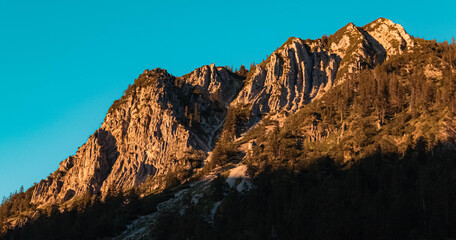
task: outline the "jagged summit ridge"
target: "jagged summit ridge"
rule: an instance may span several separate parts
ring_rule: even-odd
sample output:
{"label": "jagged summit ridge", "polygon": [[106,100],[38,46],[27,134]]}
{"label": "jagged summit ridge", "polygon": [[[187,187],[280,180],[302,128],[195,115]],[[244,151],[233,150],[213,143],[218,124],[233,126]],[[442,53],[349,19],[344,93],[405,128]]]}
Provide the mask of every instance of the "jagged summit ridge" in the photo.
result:
{"label": "jagged summit ridge", "polygon": [[184,81],[192,85],[199,86],[208,91],[212,98],[216,99],[216,100],[225,105],[229,104],[233,99],[233,97],[237,94],[236,90],[240,87],[239,81],[235,81],[233,80],[240,77],[232,74],[229,70],[224,67],[216,67],[214,63],[210,65],[207,65],[197,69],[190,73],[181,77]]}
{"label": "jagged summit ridge", "polygon": [[64,202],[85,194],[106,194],[110,189],[121,190],[126,190],[142,183],[149,177],[157,177],[157,188],[164,182],[158,179],[168,172],[180,171],[185,172],[190,171],[199,164],[211,148],[211,142],[215,133],[222,124],[226,114],[226,102],[233,98],[235,93],[240,86],[239,80],[232,75],[228,74],[226,68],[216,68],[212,65],[199,68],[187,76],[175,77],[162,69],[147,70],[126,90],[124,95],[112,105],[102,125],[76,153],[61,163],[59,169],[37,185],[33,193],[32,202],[38,204],[59,203]]}
{"label": "jagged summit ridge", "polygon": [[[349,23],[332,35],[313,40],[291,37],[264,61],[247,71],[244,66],[234,72],[231,68],[206,65],[180,77],[175,77],[162,69],[145,70],[111,107],[102,125],[74,155],[65,160],[50,177],[29,189],[10,196],[0,207],[0,239],[21,239],[33,236],[42,240],[51,236],[85,239],[113,238],[117,239],[208,238],[298,238],[309,235],[317,239],[344,236],[366,236],[372,238],[418,237],[441,238],[456,236],[448,227],[456,214],[456,197],[450,190],[456,188],[456,181],[449,181],[456,168],[454,157],[456,150],[456,74],[456,43],[439,42],[410,37],[397,25],[388,20],[379,19],[363,27]],[[393,229],[384,235],[378,225]],[[373,217],[359,227],[360,219],[366,219],[366,214]],[[252,215],[268,221],[252,221]],[[297,210],[290,215],[290,207]]]}
{"label": "jagged summit ridge", "polygon": [[414,45],[413,40],[401,26],[384,19],[379,19],[363,27],[357,27],[351,22],[331,36],[315,40],[305,40],[298,38],[291,38],[278,49],[264,62],[251,69],[247,80],[224,67],[218,67],[213,64],[201,67],[181,77],[175,77],[162,69],[146,70],[125,93],[122,98],[114,102],[101,126],[75,154],[61,163],[59,169],[37,185],[33,193],[32,202],[40,204],[61,203],[86,194],[106,194],[110,189],[125,190],[139,185],[148,178],[153,178],[155,182],[154,189],[162,186],[161,178],[172,171],[191,174],[194,169],[198,168],[211,150],[225,119],[229,107],[240,107],[247,108],[249,115],[249,127],[259,121],[264,115],[285,112],[292,113],[344,81],[352,74],[366,68],[372,68],[390,56],[411,50]]}
{"label": "jagged summit ridge", "polygon": [[363,27],[358,27],[351,23],[347,24],[333,35],[315,40],[303,40],[299,38],[291,38],[271,55],[266,61],[258,65],[235,101],[233,105],[249,106],[252,125],[260,119],[262,115],[269,113],[278,113],[282,111],[294,112],[313,99],[321,97],[324,93],[348,78],[350,74],[368,68],[372,68],[386,60],[389,56],[400,54],[414,46],[413,40],[400,25],[396,24],[389,20],[381,18]]}
{"label": "jagged summit ridge", "polygon": [[382,45],[385,49],[388,55],[389,56],[402,53],[406,50],[410,50],[415,44],[413,39],[405,30],[401,25],[395,23],[388,19],[380,18],[362,27],[366,31]]}

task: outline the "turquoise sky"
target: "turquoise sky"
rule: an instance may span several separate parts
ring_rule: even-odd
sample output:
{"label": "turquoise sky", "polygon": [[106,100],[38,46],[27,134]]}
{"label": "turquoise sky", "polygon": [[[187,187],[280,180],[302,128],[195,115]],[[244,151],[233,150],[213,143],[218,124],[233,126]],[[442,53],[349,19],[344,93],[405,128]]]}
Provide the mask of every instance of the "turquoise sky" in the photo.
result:
{"label": "turquoise sky", "polygon": [[258,63],[290,37],[317,38],[325,34],[331,34],[349,22],[361,26],[380,17],[385,17],[403,25],[410,34],[428,39],[447,40],[456,35],[455,1],[436,1],[423,4],[418,1],[253,1],[103,1],[93,1],[0,0],[0,176],[0,197],[8,194],[22,185],[26,188],[46,177],[58,167],[59,162],[73,154],[101,124],[109,107],[144,69],[164,68],[177,77],[205,64],[227,65],[237,67],[243,64],[249,67],[251,62]]}

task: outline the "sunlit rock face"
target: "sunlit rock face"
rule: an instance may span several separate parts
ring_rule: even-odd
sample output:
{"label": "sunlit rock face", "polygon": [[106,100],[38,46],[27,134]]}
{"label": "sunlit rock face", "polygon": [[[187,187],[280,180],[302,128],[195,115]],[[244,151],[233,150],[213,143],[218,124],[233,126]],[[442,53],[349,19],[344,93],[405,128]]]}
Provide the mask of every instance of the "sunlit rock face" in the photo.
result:
{"label": "sunlit rock face", "polygon": [[[202,67],[183,77],[175,77],[160,69],[145,71],[126,91],[122,98],[114,102],[101,126],[75,154],[61,163],[59,169],[37,185],[33,194],[32,202],[42,204],[63,202],[85,194],[105,194],[111,190],[119,191],[129,189],[142,183],[148,178],[165,175],[169,172],[178,170],[191,172],[194,167],[199,165],[211,148],[212,140],[218,129],[223,123],[227,111],[227,107],[241,86],[241,79],[226,69],[212,65]],[[160,187],[158,180],[156,187]]]}
{"label": "sunlit rock face", "polygon": [[245,85],[232,105],[249,106],[252,125],[259,120],[265,114],[285,111],[291,113],[328,91],[348,78],[351,74],[367,68],[372,68],[386,60],[389,56],[400,54],[414,46],[413,39],[404,30],[401,26],[386,19],[381,18],[363,27],[357,27],[353,23],[349,23],[333,35],[315,40],[304,40],[297,38],[291,38],[278,49],[272,53],[266,61],[258,65],[247,80]]}
{"label": "sunlit rock face", "polygon": [[43,204],[62,203],[89,194],[98,194],[105,195],[110,191],[123,191],[139,185],[150,178],[154,184],[151,188],[163,187],[162,177],[171,172],[176,172],[192,174],[194,169],[200,167],[203,160],[212,149],[225,119],[229,107],[241,106],[247,109],[249,114],[249,123],[247,129],[268,114],[283,113],[292,113],[344,81],[352,74],[366,68],[371,68],[381,63],[389,57],[409,50],[415,45],[413,40],[402,27],[386,19],[379,19],[363,27],[358,27],[351,23],[345,26],[333,35],[315,40],[305,40],[297,38],[291,38],[270,55],[268,59],[251,70],[246,79],[223,67],[217,67],[213,64],[199,68],[181,77],[176,77],[161,69],[147,70],[126,90],[124,96],[113,103],[101,126],[74,155],[63,161],[58,169],[35,187],[32,199],[32,203]]}
{"label": "sunlit rock face", "polygon": [[384,47],[388,57],[396,54],[400,54],[407,50],[409,50],[415,46],[414,40],[412,38],[404,29],[401,25],[395,23],[388,19],[380,18],[364,26],[363,29],[366,31]]}

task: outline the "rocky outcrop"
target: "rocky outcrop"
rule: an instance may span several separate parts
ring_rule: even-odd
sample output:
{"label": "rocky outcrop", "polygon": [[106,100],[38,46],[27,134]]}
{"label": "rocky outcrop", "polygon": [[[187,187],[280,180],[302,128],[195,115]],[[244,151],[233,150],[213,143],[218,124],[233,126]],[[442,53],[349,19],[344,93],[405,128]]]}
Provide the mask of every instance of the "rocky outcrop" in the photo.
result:
{"label": "rocky outcrop", "polygon": [[388,57],[396,54],[400,54],[407,50],[411,50],[415,45],[413,38],[407,33],[401,25],[395,23],[388,19],[380,18],[364,26],[363,29],[367,32],[382,45],[386,52]]}
{"label": "rocky outcrop", "polygon": [[76,155],[68,158],[61,163],[58,169],[45,180],[41,181],[36,187],[32,197],[32,202],[48,202],[52,203],[64,201],[71,199],[74,195],[81,195],[87,192],[94,193],[100,191],[101,186],[108,175],[119,154],[116,145],[116,140],[111,133],[99,128],[93,135],[89,137],[88,141],[77,151]]}
{"label": "rocky outcrop", "polygon": [[139,185],[147,179],[163,175],[177,170],[191,172],[194,167],[198,166],[210,149],[213,136],[218,129],[223,123],[230,100],[234,97],[241,85],[240,78],[225,68],[217,68],[212,65],[202,67],[183,77],[175,77],[160,69],[145,71],[125,92],[121,99],[114,102],[101,126],[75,154],[61,163],[59,169],[37,185],[33,194],[32,202],[38,204],[57,203],[64,202],[87,193],[92,194],[105,194],[111,189],[118,191],[128,189]]}
{"label": "rocky outcrop", "polygon": [[351,73],[355,73],[367,68],[372,68],[386,60],[388,56],[401,53],[414,46],[412,38],[405,32],[401,26],[393,23],[389,20],[379,19],[363,27],[356,27],[353,23],[349,23],[333,35],[316,40],[304,40],[297,38],[291,38],[282,46],[271,54],[267,60],[257,66],[246,81],[246,85],[232,104],[246,106],[250,109],[250,126],[260,120],[264,114],[277,113],[284,111],[292,113],[314,99],[319,97],[327,91],[349,78]]}
{"label": "rocky outcrop", "polygon": [[239,95],[234,104],[252,105],[252,111],[251,115],[255,118],[262,116],[262,114],[284,110],[289,111],[294,111],[306,103],[318,93],[318,89],[327,87],[328,89],[332,86],[336,76],[337,70],[341,60],[337,55],[333,55],[318,46],[312,53],[308,45],[300,39],[296,38],[292,38],[280,48],[276,51],[264,62],[256,67],[246,86]]}
{"label": "rocky outcrop", "polygon": [[210,95],[212,99],[216,100],[227,107],[229,104],[237,94],[242,84],[238,81],[242,78],[234,74],[225,68],[223,67],[217,67],[213,64],[210,65],[207,65],[197,69],[191,73],[183,76],[182,79],[187,83],[191,85],[199,86],[206,90]]}
{"label": "rocky outcrop", "polygon": [[[333,35],[315,40],[304,40],[297,38],[291,38],[278,49],[265,61],[250,71],[246,80],[225,68],[212,65],[202,67],[182,77],[174,77],[162,69],[146,70],[125,92],[121,99],[114,102],[101,126],[75,154],[61,163],[59,169],[36,185],[31,202],[39,204],[61,203],[86,194],[107,194],[111,189],[117,191],[126,190],[139,185],[148,179],[157,180],[154,188],[164,184],[159,178],[171,172],[190,173],[201,165],[202,161],[211,150],[218,131],[224,123],[228,107],[239,106],[248,110],[250,115],[247,129],[262,118],[266,114],[281,113],[292,113],[344,81],[352,74],[366,68],[372,68],[394,54],[400,54],[411,49],[414,45],[413,40],[400,26],[385,19],[379,19],[363,27],[356,27],[353,23],[348,24]],[[317,131],[313,127],[309,132]]]}

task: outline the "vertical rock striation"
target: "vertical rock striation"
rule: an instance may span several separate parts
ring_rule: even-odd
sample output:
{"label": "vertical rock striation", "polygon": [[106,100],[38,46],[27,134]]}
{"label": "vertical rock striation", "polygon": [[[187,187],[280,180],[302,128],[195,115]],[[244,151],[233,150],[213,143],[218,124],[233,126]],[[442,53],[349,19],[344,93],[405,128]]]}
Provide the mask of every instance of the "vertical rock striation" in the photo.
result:
{"label": "vertical rock striation", "polygon": [[266,61],[256,66],[247,80],[246,85],[232,104],[246,106],[250,109],[250,126],[259,120],[264,114],[277,113],[284,111],[292,113],[313,99],[319,97],[327,91],[349,78],[351,74],[367,68],[372,68],[381,63],[390,56],[401,53],[412,48],[414,44],[413,40],[404,30],[401,26],[385,19],[379,19],[363,27],[357,27],[351,22],[331,36],[315,40],[304,40],[297,38],[291,38],[278,49],[271,54]]}
{"label": "vertical rock striation", "polygon": [[297,38],[291,38],[271,54],[269,58],[249,72],[246,80],[225,68],[212,65],[199,68],[188,74],[181,77],[174,77],[162,69],[146,70],[125,92],[121,99],[114,102],[101,126],[75,154],[61,163],[59,168],[46,179],[41,181],[35,188],[32,199],[32,203],[43,204],[61,203],[88,194],[105,194],[111,190],[126,190],[139,185],[148,178],[157,179],[155,188],[161,185],[160,177],[172,172],[192,173],[193,169],[200,166],[202,161],[212,149],[214,139],[219,129],[224,123],[228,108],[232,106],[248,107],[250,127],[265,115],[286,112],[291,113],[328,91],[362,69],[375,67],[389,57],[412,49],[414,41],[401,26],[386,19],[379,19],[363,27],[356,27],[353,23],[348,24],[333,35],[315,40],[304,40]]}
{"label": "vertical rock striation", "polygon": [[32,202],[39,204],[60,203],[85,194],[106,194],[110,189],[121,190],[126,190],[142,183],[149,177],[155,177],[179,170],[189,172],[202,161],[206,154],[211,148],[211,141],[215,133],[223,123],[229,103],[239,91],[242,79],[225,68],[219,68],[213,65],[202,67],[183,77],[175,77],[160,69],[145,71],[125,92],[121,99],[114,102],[101,126],[75,154],[61,163],[59,169],[37,185],[33,194]]}

